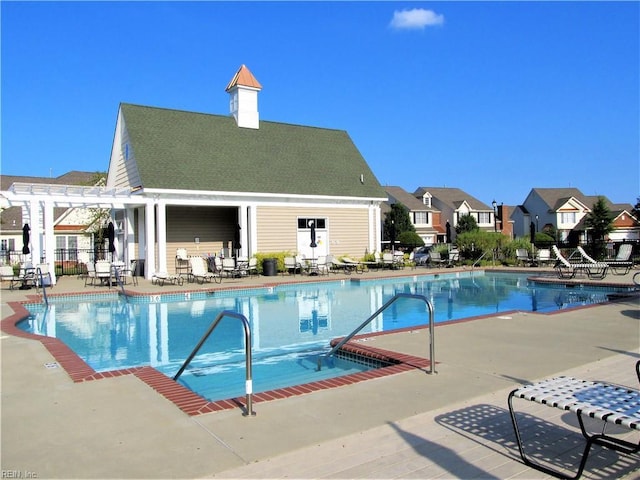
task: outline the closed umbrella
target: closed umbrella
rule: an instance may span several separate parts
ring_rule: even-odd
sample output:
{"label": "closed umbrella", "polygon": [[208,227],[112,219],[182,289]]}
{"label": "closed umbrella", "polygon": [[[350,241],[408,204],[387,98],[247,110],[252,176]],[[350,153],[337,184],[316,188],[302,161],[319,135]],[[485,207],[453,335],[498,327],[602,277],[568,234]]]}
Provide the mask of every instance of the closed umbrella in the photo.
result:
{"label": "closed umbrella", "polygon": [[535,237],[536,229],[535,225],[533,221],[531,221],[530,226],[530,243],[534,244],[535,242]]}
{"label": "closed umbrella", "polygon": [[241,249],[241,228],[239,224],[238,223],[235,229],[233,242],[232,247],[234,252],[235,264],[237,267],[237,258],[239,254],[239,250]]}
{"label": "closed umbrella", "polygon": [[113,259],[113,254],[116,250],[115,245],[115,230],[114,226],[112,222],[109,222],[107,229],[108,245],[108,250],[112,255],[112,261]]}
{"label": "closed umbrella", "polygon": [[316,228],[314,220],[309,222],[310,230],[310,235],[311,241],[310,246],[311,248],[315,248],[317,247],[316,238]]}
{"label": "closed umbrella", "polygon": [[30,238],[30,229],[29,225],[25,223],[23,227],[23,242],[22,253],[25,254],[29,254],[30,252],[29,246]]}
{"label": "closed umbrella", "polygon": [[451,243],[451,227],[449,221],[447,221],[446,224],[446,243]]}
{"label": "closed umbrella", "polygon": [[394,247],[396,239],[396,234],[395,223],[393,220],[391,223],[390,235],[391,251],[393,252],[395,251],[395,247]]}

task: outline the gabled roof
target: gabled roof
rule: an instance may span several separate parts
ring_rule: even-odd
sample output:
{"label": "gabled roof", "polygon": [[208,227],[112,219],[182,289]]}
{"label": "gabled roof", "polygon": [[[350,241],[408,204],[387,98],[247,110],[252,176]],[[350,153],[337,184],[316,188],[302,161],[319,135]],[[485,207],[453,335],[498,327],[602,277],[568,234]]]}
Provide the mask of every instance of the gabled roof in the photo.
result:
{"label": "gabled roof", "polygon": [[386,195],[372,171],[345,131],[301,126],[275,122],[261,121],[259,129],[238,128],[233,117],[126,104],[121,104],[121,110],[143,189],[188,190],[219,192],[244,192],[386,199]]}
{"label": "gabled roof", "polygon": [[242,65],[239,69],[235,74],[232,79],[224,90],[228,92],[235,87],[242,86],[254,88],[259,90],[263,88],[261,85],[245,65]]}
{"label": "gabled roof", "polygon": [[583,204],[585,207],[589,208],[594,204],[584,196],[580,190],[576,188],[568,187],[570,188],[537,188],[531,189],[549,206],[549,210],[554,212],[557,211],[572,198]]}
{"label": "gabled roof", "polygon": [[492,207],[485,204],[474,197],[458,188],[442,187],[420,187],[414,192],[414,196],[421,196],[428,192],[436,199],[456,211],[465,201],[473,211],[493,211]]}
{"label": "gabled roof", "polygon": [[411,211],[438,211],[437,209],[426,205],[417,198],[400,187],[394,186],[385,186],[384,189],[387,194],[390,198],[390,201],[395,198],[395,201],[403,204]]}

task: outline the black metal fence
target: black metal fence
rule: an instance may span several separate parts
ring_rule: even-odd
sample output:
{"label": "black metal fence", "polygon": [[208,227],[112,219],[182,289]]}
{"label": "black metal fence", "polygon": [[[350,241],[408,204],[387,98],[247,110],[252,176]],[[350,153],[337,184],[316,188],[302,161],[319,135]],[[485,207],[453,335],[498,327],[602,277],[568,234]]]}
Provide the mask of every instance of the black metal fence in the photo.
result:
{"label": "black metal fence", "polygon": [[[69,275],[78,275],[86,271],[85,263],[95,263],[96,260],[110,259],[111,253],[105,248],[98,248],[94,249],[55,249],[54,254],[55,272],[56,276]],[[23,254],[21,250],[15,250],[11,251],[5,250],[0,250],[0,264],[18,265],[29,261],[33,263],[42,263],[46,260],[43,258],[38,262],[32,258],[32,254]]]}

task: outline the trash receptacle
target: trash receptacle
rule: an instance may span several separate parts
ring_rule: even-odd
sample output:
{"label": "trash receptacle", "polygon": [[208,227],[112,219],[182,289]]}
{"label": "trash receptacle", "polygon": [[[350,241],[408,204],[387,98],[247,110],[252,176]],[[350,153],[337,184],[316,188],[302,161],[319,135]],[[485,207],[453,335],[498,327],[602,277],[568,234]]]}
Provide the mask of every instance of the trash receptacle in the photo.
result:
{"label": "trash receptacle", "polygon": [[134,276],[143,277],[144,277],[145,265],[145,259],[134,259],[131,263],[135,262],[135,268],[133,274]]}
{"label": "trash receptacle", "polygon": [[266,276],[276,276],[277,274],[277,259],[273,258],[265,258],[263,261],[263,275]]}

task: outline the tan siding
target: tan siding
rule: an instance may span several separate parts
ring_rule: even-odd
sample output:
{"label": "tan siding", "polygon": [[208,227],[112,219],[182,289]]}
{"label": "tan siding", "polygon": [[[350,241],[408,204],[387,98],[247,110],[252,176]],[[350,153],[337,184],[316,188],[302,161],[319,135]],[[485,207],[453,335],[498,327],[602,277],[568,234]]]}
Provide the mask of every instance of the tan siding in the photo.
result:
{"label": "tan siding", "polygon": [[[171,273],[175,272],[175,257],[177,248],[186,248],[188,256],[205,256],[219,253],[222,248],[231,248],[235,227],[237,223],[237,209],[225,207],[200,207],[168,206],[166,211],[167,217],[167,268]],[[199,244],[195,243],[195,237],[199,238]]]}
{"label": "tan siding", "polygon": [[262,206],[257,208],[257,246],[258,252],[297,251],[297,218],[302,217],[322,217],[327,218],[329,247],[329,252],[335,256],[348,255],[360,258],[364,255],[368,245],[369,217],[367,209],[343,208],[281,207],[266,207]]}

